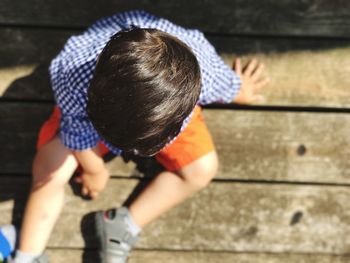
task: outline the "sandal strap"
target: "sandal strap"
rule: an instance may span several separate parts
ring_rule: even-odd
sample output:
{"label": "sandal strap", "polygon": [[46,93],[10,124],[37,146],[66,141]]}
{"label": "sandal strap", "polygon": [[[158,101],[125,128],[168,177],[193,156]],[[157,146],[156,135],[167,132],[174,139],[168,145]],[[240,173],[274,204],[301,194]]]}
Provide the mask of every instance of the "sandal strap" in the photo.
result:
{"label": "sandal strap", "polygon": [[35,259],[34,259],[33,263],[47,263],[49,262],[48,255],[45,253],[44,253],[38,257]]}
{"label": "sandal strap", "polygon": [[[100,212],[96,215],[97,222],[100,226],[100,230],[104,233],[101,235],[100,233],[100,242],[103,242],[100,253],[104,254],[104,258],[109,258],[111,262],[125,262],[132,248],[138,240],[139,235],[132,235],[128,230],[128,226],[126,221],[130,215],[128,209],[125,207],[120,207],[120,208],[107,211],[106,213]],[[105,215],[113,215],[112,218]]]}

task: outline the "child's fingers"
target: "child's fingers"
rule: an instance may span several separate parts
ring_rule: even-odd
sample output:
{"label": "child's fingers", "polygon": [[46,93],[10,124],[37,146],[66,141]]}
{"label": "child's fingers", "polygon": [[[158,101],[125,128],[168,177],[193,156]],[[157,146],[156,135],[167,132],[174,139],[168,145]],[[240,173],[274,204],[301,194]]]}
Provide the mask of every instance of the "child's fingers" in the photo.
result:
{"label": "child's fingers", "polygon": [[84,195],[84,196],[88,195],[89,192],[87,187],[85,186],[83,186],[82,189],[82,195]]}
{"label": "child's fingers", "polygon": [[90,195],[92,199],[96,199],[98,197],[99,193],[100,192],[94,191],[90,191]]}
{"label": "child's fingers", "polygon": [[234,69],[237,75],[240,76],[242,75],[242,69],[241,62],[240,58],[237,58],[235,61],[234,65]]}
{"label": "child's fingers", "polygon": [[83,181],[82,176],[79,176],[74,178],[74,182],[79,183],[77,184],[81,184]]}
{"label": "child's fingers", "polygon": [[259,63],[256,68],[254,72],[252,73],[251,77],[253,81],[257,81],[261,76],[265,68],[264,64],[260,63]]}
{"label": "child's fingers", "polygon": [[246,77],[251,77],[252,73],[254,72],[256,67],[258,63],[259,62],[255,59],[254,59],[250,61],[246,67],[243,73]]}
{"label": "child's fingers", "polygon": [[251,103],[262,103],[266,101],[266,98],[262,95],[255,95],[252,100]]}
{"label": "child's fingers", "polygon": [[267,77],[264,78],[259,81],[260,82],[255,83],[255,91],[257,91],[261,89],[267,85],[270,81],[271,80]]}

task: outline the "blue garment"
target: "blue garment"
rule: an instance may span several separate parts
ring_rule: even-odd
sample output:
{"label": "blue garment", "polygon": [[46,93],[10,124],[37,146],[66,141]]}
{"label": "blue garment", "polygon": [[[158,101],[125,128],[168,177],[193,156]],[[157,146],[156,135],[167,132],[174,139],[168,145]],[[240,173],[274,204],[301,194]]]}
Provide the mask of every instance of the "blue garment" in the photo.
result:
{"label": "blue garment", "polygon": [[[94,147],[101,140],[114,154],[119,155],[121,150],[112,146],[98,135],[87,116],[86,110],[87,100],[87,90],[94,71],[98,56],[112,36],[119,31],[134,26],[142,28],[155,28],[175,36],[188,45],[192,50],[199,62],[202,80],[201,93],[197,104],[203,105],[215,102],[230,103],[238,93],[241,83],[240,79],[231,68],[227,66],[201,32],[193,29],[186,29],[172,23],[166,19],[160,18],[143,11],[136,10],[121,13],[99,20],[87,29],[83,34],[70,37],[62,50],[51,63],[49,68],[52,86],[56,102],[61,111],[62,115],[60,126],[60,138],[66,147],[73,150],[82,150]],[[192,114],[183,121],[182,131],[188,123]]]}
{"label": "blue garment", "polygon": [[12,250],[11,246],[9,242],[1,231],[0,229],[0,261],[4,260],[5,259],[11,254],[11,250]]}

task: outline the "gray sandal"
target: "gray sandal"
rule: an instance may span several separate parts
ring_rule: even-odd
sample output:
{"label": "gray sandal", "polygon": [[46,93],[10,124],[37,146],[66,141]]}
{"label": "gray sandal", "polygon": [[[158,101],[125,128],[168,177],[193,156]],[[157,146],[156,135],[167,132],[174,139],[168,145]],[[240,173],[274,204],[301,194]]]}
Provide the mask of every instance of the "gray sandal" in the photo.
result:
{"label": "gray sandal", "polygon": [[34,260],[33,263],[48,263],[49,261],[48,255],[45,253],[42,254],[42,255]]}
{"label": "gray sandal", "polygon": [[112,209],[105,212],[104,211],[100,211],[95,214],[96,233],[99,244],[99,254],[101,263],[123,263],[127,262],[131,249],[133,248],[139,237],[139,235],[133,235],[128,229],[128,227],[125,221],[130,215],[127,207],[121,207],[117,209]]}

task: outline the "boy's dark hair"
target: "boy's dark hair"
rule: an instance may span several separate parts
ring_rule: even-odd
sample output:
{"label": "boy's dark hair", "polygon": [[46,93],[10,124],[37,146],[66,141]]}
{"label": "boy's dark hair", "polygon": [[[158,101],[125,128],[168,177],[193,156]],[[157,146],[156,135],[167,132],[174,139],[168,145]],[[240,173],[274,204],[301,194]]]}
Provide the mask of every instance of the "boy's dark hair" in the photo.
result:
{"label": "boy's dark hair", "polygon": [[156,29],[134,28],[130,30],[121,31],[112,37],[101,53],[88,91],[87,114],[96,130],[109,144],[126,152],[136,152],[140,155],[146,156],[153,155],[159,151],[180,132],[184,120],[194,108],[199,98],[201,85],[200,69],[197,59],[188,46],[174,36]]}

